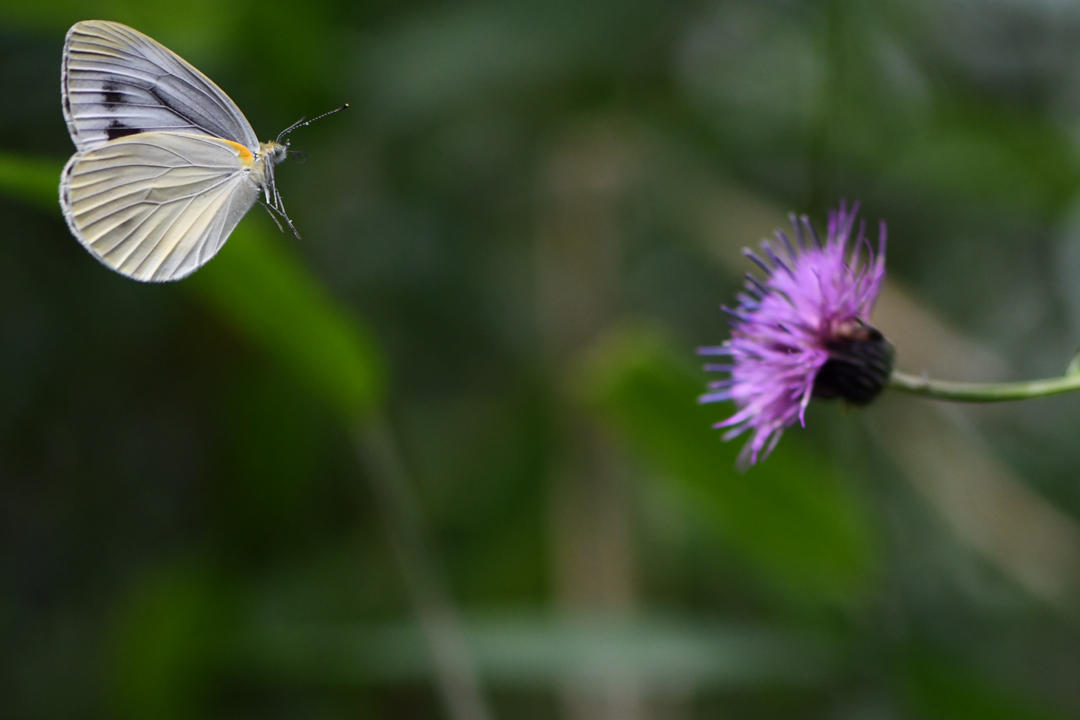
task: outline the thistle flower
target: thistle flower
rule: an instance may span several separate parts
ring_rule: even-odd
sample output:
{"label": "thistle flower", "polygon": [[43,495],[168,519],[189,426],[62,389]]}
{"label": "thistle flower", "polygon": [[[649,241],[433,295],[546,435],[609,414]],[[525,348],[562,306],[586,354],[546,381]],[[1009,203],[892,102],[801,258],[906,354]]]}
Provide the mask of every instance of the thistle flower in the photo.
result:
{"label": "thistle flower", "polygon": [[762,281],[749,272],[737,308],[723,308],[731,317],[731,339],[718,347],[700,348],[700,355],[728,356],[729,364],[707,365],[705,370],[727,372],[728,378],[710,383],[710,391],[700,397],[702,403],[732,400],[737,412],[713,427],[730,429],[722,438],[726,441],[749,431],[751,435],[738,459],[742,470],[770,455],[785,429],[797,421],[805,426],[804,413],[812,397],[839,398],[860,406],[870,402],[882,390],[891,373],[894,353],[891,344],[867,322],[884,280],[886,229],[882,221],[876,254],[864,234],[865,224],[860,223],[857,237],[851,238],[858,202],[849,210],[843,201],[838,211],[829,211],[828,234],[823,244],[806,216],[791,218],[796,244],[780,231],[776,233],[778,244],[762,241],[763,259],[749,249],[743,252],[766,274]]}

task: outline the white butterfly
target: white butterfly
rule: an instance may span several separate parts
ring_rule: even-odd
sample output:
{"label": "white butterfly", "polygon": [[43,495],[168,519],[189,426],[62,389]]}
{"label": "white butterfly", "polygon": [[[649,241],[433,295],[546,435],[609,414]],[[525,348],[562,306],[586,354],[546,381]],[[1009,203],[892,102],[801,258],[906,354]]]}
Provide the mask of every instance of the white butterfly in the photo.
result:
{"label": "white butterfly", "polygon": [[61,173],[60,202],[70,230],[97,259],[116,271],[140,281],[158,282],[182,279],[210,261],[261,194],[266,207],[291,226],[274,183],[274,166],[286,159],[289,143],[281,144],[282,137],[296,127],[312,122],[302,120],[279,135],[276,141],[261,143],[240,110],[215,83],[161,44],[125,25],[106,21],[77,22],[68,32],[63,55],[62,88],[64,116],[77,151]]}

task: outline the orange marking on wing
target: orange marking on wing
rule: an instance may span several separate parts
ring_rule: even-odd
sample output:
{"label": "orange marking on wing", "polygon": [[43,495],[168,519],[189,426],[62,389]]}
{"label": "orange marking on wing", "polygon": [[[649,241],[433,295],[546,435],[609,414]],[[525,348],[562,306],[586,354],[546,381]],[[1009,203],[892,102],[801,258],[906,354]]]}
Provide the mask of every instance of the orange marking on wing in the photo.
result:
{"label": "orange marking on wing", "polygon": [[244,146],[233,141],[225,140],[223,141],[236,150],[243,166],[249,168],[253,166],[254,162],[254,157],[250,150]]}

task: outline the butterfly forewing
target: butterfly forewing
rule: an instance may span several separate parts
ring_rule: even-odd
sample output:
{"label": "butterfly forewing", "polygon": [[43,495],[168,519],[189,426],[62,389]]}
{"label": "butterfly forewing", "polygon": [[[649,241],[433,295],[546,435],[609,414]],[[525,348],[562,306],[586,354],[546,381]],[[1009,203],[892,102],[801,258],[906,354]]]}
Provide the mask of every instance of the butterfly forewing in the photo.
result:
{"label": "butterfly forewing", "polygon": [[102,262],[124,274],[143,281],[168,281],[185,277],[212,258],[256,199],[260,188],[245,171],[251,158],[233,143],[211,137],[169,132],[154,132],[119,138],[75,154],[65,169],[61,186],[61,203],[70,228],[86,248]]}
{"label": "butterfly forewing", "polygon": [[254,152],[258,150],[259,142],[249,123],[228,96],[202,73],[159,43],[127,26],[107,21],[86,21],[75,24],[68,33],[64,52],[62,89],[64,113],[72,137],[79,150],[86,150],[116,139],[144,132],[168,131],[212,136],[236,142]]}

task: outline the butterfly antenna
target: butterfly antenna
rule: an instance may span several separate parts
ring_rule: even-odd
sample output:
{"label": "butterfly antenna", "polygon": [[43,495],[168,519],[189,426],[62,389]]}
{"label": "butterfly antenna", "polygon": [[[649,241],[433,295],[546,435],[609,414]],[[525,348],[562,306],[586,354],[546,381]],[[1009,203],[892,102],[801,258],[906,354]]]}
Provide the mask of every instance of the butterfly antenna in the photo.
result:
{"label": "butterfly antenna", "polygon": [[346,103],[340,107],[320,115],[309,120],[303,117],[298,121],[281,132],[275,141],[280,143],[283,138],[297,128],[306,126],[328,116],[349,108],[349,104]]}

